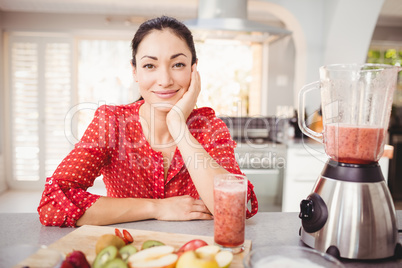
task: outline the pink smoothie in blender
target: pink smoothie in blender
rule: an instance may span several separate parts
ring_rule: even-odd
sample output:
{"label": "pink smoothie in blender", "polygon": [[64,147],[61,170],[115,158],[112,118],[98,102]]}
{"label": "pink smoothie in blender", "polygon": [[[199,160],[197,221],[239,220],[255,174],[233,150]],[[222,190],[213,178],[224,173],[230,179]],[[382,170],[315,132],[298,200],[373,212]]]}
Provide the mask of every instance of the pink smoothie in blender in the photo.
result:
{"label": "pink smoothie in blender", "polygon": [[369,164],[377,162],[380,158],[383,152],[384,140],[384,128],[367,127],[336,123],[332,124],[327,124],[326,126],[324,137],[325,150],[328,156],[332,158],[333,160],[344,163],[359,164]]}

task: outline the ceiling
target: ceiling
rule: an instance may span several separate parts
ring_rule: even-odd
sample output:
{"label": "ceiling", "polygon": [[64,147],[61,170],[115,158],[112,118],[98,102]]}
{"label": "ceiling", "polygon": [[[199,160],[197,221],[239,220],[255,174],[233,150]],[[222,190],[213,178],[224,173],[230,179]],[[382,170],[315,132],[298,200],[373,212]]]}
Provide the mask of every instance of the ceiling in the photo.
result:
{"label": "ceiling", "polygon": [[[179,16],[185,18],[192,18],[197,16],[197,10],[198,0],[109,0],[0,0],[0,10],[7,11],[34,12],[69,13],[98,14],[143,16],[148,17],[157,14],[165,13],[174,16]],[[382,8],[378,22],[379,25],[390,26],[402,26],[402,0],[385,0],[384,4]]]}
{"label": "ceiling", "polygon": [[148,16],[153,13],[165,13],[174,14],[181,13],[185,14],[189,12],[196,16],[197,10],[198,0],[124,0],[0,0],[0,10],[6,11],[41,12],[68,13],[100,14],[117,15],[135,15],[139,16],[146,15]]}

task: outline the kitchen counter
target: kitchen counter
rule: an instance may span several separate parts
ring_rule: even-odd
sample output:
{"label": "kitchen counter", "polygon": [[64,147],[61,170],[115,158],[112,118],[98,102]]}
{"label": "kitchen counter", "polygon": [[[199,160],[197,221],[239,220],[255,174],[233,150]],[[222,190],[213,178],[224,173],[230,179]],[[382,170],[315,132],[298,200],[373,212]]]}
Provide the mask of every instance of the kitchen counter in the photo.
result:
{"label": "kitchen counter", "polygon": [[[247,220],[246,227],[246,239],[252,240],[252,248],[256,248],[264,246],[279,246],[283,245],[296,246],[305,246],[301,241],[298,234],[300,226],[300,221],[298,217],[298,213],[291,212],[287,213],[279,212],[262,212]],[[4,247],[8,247],[19,244],[44,245],[50,245],[75,229],[73,228],[45,227],[40,224],[37,213],[0,213],[0,248]],[[213,221],[197,221],[175,222],[168,222],[152,220],[143,221],[112,225],[116,227],[149,230],[154,231],[200,235],[213,236]],[[346,267],[402,267],[402,260],[386,259],[388,260],[370,261],[342,260]],[[402,211],[397,211],[398,225],[398,229],[402,229]],[[400,232],[399,237],[400,242],[402,243],[402,235]]]}

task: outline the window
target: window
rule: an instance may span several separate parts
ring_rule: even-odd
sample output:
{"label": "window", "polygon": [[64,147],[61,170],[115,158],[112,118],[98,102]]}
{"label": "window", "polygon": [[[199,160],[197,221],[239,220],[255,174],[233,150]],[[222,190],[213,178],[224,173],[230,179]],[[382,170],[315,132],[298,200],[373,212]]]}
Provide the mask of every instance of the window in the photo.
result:
{"label": "window", "polygon": [[[199,58],[199,63],[198,67],[201,77],[202,90],[197,103],[200,106],[205,106],[212,107],[219,115],[232,116],[252,116],[261,114],[261,80],[262,66],[261,62],[262,56],[262,44],[245,42],[233,40],[211,40],[203,42],[196,42],[197,57]],[[248,104],[253,102],[253,107]]]}
{"label": "window", "polygon": [[9,61],[9,85],[11,129],[10,138],[11,142],[12,176],[15,182],[29,181],[43,185],[44,178],[52,174],[62,158],[72,147],[64,140],[64,117],[71,104],[71,83],[72,79],[71,68],[71,43],[69,38],[57,37],[24,36],[12,33],[9,37],[8,49]]}
{"label": "window", "polygon": [[[375,63],[395,65],[398,64],[402,67],[402,43],[380,42],[373,42],[370,46],[367,57],[367,63]],[[396,88],[393,101],[394,105],[401,107],[402,105],[402,72],[399,72],[398,77],[397,88]]]}
{"label": "window", "polygon": [[77,116],[78,118],[76,140],[71,142],[75,143],[82,135],[92,118],[96,108],[102,104],[125,104],[133,102],[139,98],[139,93],[136,85],[134,82],[130,63],[131,59],[131,52],[130,39],[122,40],[113,40],[91,39],[81,38],[77,40],[78,60],[78,73],[77,78],[78,82],[77,103],[85,109],[78,109]]}

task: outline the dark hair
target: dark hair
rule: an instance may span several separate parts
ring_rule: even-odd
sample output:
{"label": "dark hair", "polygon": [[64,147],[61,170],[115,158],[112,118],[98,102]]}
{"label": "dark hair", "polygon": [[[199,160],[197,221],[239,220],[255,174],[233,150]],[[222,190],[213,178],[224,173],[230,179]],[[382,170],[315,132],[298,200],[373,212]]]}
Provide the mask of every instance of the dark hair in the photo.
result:
{"label": "dark hair", "polygon": [[174,34],[185,41],[188,46],[190,50],[192,55],[192,59],[191,64],[193,65],[197,60],[195,48],[192,34],[190,30],[181,22],[174,18],[166,16],[158,17],[157,18],[151,19],[141,24],[139,28],[135,34],[133,39],[131,43],[132,51],[132,62],[135,67],[136,65],[136,61],[135,57],[137,53],[138,47],[141,42],[151,31],[156,30],[170,29]]}

